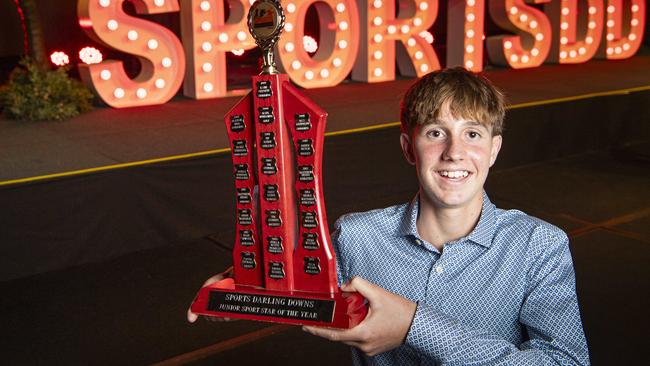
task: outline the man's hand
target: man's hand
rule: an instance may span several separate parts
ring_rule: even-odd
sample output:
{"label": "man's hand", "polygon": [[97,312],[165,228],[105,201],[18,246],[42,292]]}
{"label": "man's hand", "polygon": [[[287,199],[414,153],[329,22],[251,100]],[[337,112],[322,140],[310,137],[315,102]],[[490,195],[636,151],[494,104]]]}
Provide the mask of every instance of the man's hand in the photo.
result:
{"label": "man's hand", "polygon": [[[202,286],[202,288],[210,285],[216,282],[223,280],[223,279],[232,277],[233,272],[233,268],[231,267],[223,272],[215,275],[207,279]],[[192,312],[190,307],[187,311],[187,318],[188,322],[193,323],[198,319],[199,315]],[[227,321],[231,319],[227,318],[206,317],[208,319],[214,321]]]}
{"label": "man's hand", "polygon": [[354,277],[350,282],[340,288],[345,292],[358,292],[369,301],[370,308],[367,316],[360,324],[353,328],[345,330],[308,326],[303,327],[303,330],[315,335],[334,341],[338,341],[357,348],[370,357],[393,349],[401,345],[404,341],[413,319],[416,310],[417,304],[358,277]]}

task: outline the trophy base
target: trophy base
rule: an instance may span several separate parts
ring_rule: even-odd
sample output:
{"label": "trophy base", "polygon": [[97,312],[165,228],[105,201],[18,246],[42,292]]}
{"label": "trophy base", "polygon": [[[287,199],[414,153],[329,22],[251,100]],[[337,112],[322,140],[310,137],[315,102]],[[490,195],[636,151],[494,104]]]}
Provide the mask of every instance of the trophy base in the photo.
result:
{"label": "trophy base", "polygon": [[360,294],[340,292],[332,293],[315,293],[300,291],[287,292],[270,290],[262,288],[245,286],[237,286],[232,278],[227,278],[201,289],[198,293],[191,307],[192,312],[202,315],[301,325],[308,325],[338,328],[351,328],[360,323],[365,317],[368,310],[364,299]]}

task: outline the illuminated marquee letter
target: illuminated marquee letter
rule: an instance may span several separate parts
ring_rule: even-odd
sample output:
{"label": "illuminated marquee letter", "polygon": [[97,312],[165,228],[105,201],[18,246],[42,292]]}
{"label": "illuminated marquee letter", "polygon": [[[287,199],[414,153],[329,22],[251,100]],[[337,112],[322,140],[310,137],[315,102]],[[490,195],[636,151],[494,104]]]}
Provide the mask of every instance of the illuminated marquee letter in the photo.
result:
{"label": "illuminated marquee letter", "polygon": [[553,1],[545,5],[545,12],[550,18],[553,29],[558,30],[559,37],[553,40],[549,58],[548,61],[553,61],[566,64],[571,63],[582,63],[587,61],[594,56],[599,47],[603,28],[603,0],[587,0],[587,8],[585,12],[587,20],[585,28],[578,29],[578,19],[579,13],[577,0],[562,0],[560,1]]}
{"label": "illuminated marquee letter", "polygon": [[198,99],[204,99],[225,96],[227,91],[226,62],[226,52],[234,50],[244,50],[252,48],[256,45],[248,33],[246,21],[246,15],[250,7],[250,0],[228,0],[230,15],[225,19],[224,0],[181,0],[181,29],[183,44],[188,59],[184,87],[184,95]]}
{"label": "illuminated marquee letter", "polygon": [[[411,76],[421,76],[431,71],[440,69],[439,61],[431,45],[419,34],[431,27],[436,19],[438,10],[438,0],[418,0],[414,1],[398,0],[360,0],[359,4],[362,9],[360,51],[351,77],[355,80],[370,82],[377,82],[395,80],[396,41],[401,41],[407,54],[400,53],[397,58],[401,74]],[[395,18],[395,9],[396,1],[399,5],[399,14]]]}
{"label": "illuminated marquee letter", "polygon": [[[539,66],[544,62],[550,51],[552,34],[549,20],[542,11],[525,4],[524,0],[501,0],[499,1],[490,1],[488,6],[491,16],[498,25],[503,28],[519,35],[511,36],[503,35],[488,37],[487,42],[488,57],[497,65],[508,65],[514,68],[530,68]],[[547,2],[551,0],[533,0],[529,2],[538,4]]]}
{"label": "illuminated marquee letter", "polygon": [[[276,55],[279,64],[296,84],[306,88],[334,86],[346,78],[353,66],[357,52],[359,40],[358,13],[357,6],[353,0],[291,0],[283,4],[286,17],[283,35],[278,42]],[[315,55],[311,58],[303,47],[304,23],[308,7],[313,4],[318,14],[320,31],[319,47]]]}
{"label": "illuminated marquee letter", "polygon": [[608,0],[606,9],[607,17],[606,26],[607,32],[603,44],[605,51],[606,59],[623,59],[631,57],[638,51],[642,40],[645,26],[646,4],[646,0],[631,0],[629,3],[629,14],[631,14],[629,21],[624,20],[623,0]]}
{"label": "illuminated marquee letter", "polygon": [[469,70],[478,72],[483,70],[483,47],[484,25],[484,4],[485,0],[450,0],[449,5],[447,25],[447,67],[462,66]]}
{"label": "illuminated marquee letter", "polygon": [[[110,47],[136,56],[141,64],[141,71],[134,79],[130,79],[125,72],[121,61],[108,60],[97,64],[80,66],[80,74],[89,87],[95,91],[104,102],[115,108],[163,104],[172,98],[181,85],[185,68],[185,60],[182,45],[173,32],[157,24],[127,15],[122,9],[124,0],[80,0],[78,4],[79,24],[89,36]],[[132,0],[137,12],[141,14],[153,14],[179,11],[177,0]]]}

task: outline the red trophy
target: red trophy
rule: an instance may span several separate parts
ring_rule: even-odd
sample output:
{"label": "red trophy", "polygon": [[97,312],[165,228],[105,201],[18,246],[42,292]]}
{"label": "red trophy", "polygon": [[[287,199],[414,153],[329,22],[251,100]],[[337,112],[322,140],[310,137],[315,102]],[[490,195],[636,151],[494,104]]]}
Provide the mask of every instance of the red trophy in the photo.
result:
{"label": "red trophy", "polygon": [[337,286],[336,260],[328,229],[322,189],[322,156],[327,113],[302,94],[290,82],[286,74],[280,74],[275,66],[272,50],[284,26],[284,14],[280,3],[275,0],[259,0],[252,5],[248,15],[248,29],[263,52],[263,69],[261,75],[252,77],[252,90],[224,117],[231,145],[236,193],[236,240],[233,251],[234,276],[201,289],[191,307],[192,312],[203,315],[284,323],[346,328],[353,327],[363,320],[367,312],[366,300],[358,293],[343,293]]}

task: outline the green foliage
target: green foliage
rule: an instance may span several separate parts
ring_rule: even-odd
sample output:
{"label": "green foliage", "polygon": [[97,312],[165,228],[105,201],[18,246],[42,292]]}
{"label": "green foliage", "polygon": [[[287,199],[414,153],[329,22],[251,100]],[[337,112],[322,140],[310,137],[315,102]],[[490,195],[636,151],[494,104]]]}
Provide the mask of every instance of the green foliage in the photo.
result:
{"label": "green foliage", "polygon": [[7,83],[0,87],[0,105],[5,116],[12,119],[36,121],[43,120],[63,120],[71,118],[92,109],[92,95],[85,86],[78,81],[70,78],[65,68],[58,68],[54,70],[47,69],[28,59],[23,59],[18,67],[13,70]]}

